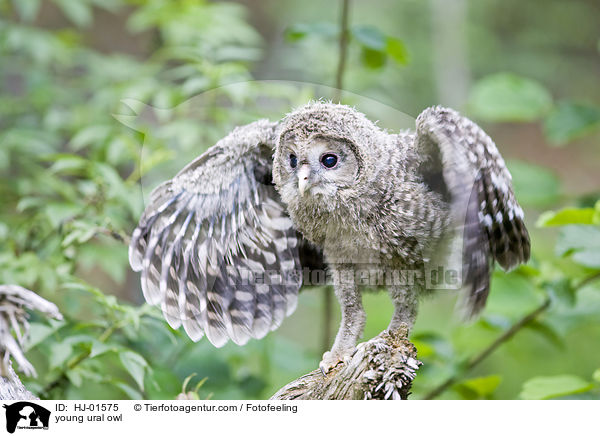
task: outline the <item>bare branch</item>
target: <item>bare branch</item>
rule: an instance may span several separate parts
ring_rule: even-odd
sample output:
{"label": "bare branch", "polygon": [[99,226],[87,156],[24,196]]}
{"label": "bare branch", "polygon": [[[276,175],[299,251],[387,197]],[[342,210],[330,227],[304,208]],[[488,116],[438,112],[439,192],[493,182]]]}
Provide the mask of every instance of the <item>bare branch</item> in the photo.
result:
{"label": "bare branch", "polygon": [[343,77],[345,72],[347,53],[349,30],[348,31],[349,19],[350,0],[342,0],[342,9],[340,17],[339,51],[335,85],[336,89],[334,98],[334,102],[340,102],[343,85]]}
{"label": "bare branch", "polygon": [[[472,357],[464,368],[461,374],[457,374],[448,378],[442,383],[425,395],[423,399],[434,399],[451,386],[458,381],[462,374],[467,372],[476,366],[504,343],[510,339],[517,333],[549,308],[551,304],[551,300],[548,296],[541,304],[516,322],[507,330],[478,354]],[[577,291],[594,281],[600,278],[600,273],[595,273],[583,279],[580,283],[575,286],[574,291]]]}

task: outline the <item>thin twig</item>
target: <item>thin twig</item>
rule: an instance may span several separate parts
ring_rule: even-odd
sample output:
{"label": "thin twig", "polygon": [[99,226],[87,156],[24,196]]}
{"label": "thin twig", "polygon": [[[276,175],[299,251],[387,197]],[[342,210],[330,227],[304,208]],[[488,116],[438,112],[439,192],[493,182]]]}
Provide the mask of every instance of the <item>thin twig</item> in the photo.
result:
{"label": "thin twig", "polygon": [[108,236],[117,241],[123,243],[127,245],[129,245],[131,239],[130,238],[127,234],[111,229],[102,227],[98,227],[100,228],[97,228],[97,233],[102,234]]}
{"label": "thin twig", "polygon": [[597,279],[600,279],[600,272],[597,272],[587,277],[580,282],[574,289],[575,292],[581,289]]}
{"label": "thin twig", "polygon": [[[543,301],[543,303],[519,320],[477,355],[473,356],[464,367],[463,374],[467,372],[476,366],[494,351],[504,343],[510,339],[519,331],[543,312],[550,306],[550,299],[548,298]],[[423,399],[432,399],[438,396],[457,381],[462,374],[457,374],[450,377],[427,394],[425,395]]]}
{"label": "thin twig", "polygon": [[[504,343],[511,339],[515,334],[525,327],[542,313],[546,311],[551,306],[551,300],[548,296],[540,305],[520,319],[478,354],[469,359],[467,363],[464,367],[461,374],[455,374],[447,379],[424,396],[423,399],[434,399],[451,386],[456,383],[461,376],[475,367]],[[600,279],[600,271],[582,280],[574,289],[575,292],[584,287],[595,280]]]}
{"label": "thin twig", "polygon": [[340,18],[339,50],[338,64],[337,68],[335,86],[334,103],[341,101],[341,94],[343,86],[343,80],[345,72],[347,54],[349,30],[349,6],[350,0],[342,0],[342,10]]}

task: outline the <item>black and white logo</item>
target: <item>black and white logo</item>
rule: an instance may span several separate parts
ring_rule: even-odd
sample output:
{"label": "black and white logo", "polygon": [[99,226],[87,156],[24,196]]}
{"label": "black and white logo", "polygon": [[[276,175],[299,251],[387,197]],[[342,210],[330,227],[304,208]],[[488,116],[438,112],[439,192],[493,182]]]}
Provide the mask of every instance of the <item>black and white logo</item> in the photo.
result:
{"label": "black and white logo", "polygon": [[22,401],[3,406],[6,410],[6,428],[9,433],[14,433],[16,429],[48,429],[51,412],[43,407],[34,403]]}

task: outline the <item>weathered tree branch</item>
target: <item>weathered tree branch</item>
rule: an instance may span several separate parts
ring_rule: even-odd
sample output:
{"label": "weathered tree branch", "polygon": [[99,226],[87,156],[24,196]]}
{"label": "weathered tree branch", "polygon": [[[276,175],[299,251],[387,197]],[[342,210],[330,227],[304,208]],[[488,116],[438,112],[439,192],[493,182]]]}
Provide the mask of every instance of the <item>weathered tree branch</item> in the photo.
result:
{"label": "weathered tree branch", "polygon": [[[10,359],[12,358],[20,371],[29,376],[35,376],[35,371],[32,365],[26,358],[21,348],[28,333],[29,326],[26,309],[31,310],[37,310],[49,318],[62,319],[62,315],[54,304],[42,298],[32,291],[16,285],[0,285],[0,352],[1,356],[0,363],[0,400],[31,399],[37,398],[25,388],[13,369]],[[16,340],[12,335],[16,334]]]}
{"label": "weathered tree branch", "polygon": [[316,370],[297,379],[282,388],[270,398],[273,400],[306,400],[313,399],[317,400],[400,399],[407,399],[417,370],[421,364],[416,358],[416,348],[408,339],[408,330],[405,326],[394,332],[385,331],[367,342],[359,344],[356,352],[349,361],[341,363],[324,376],[320,370]]}
{"label": "weathered tree branch", "polygon": [[29,391],[27,389],[23,384],[9,363],[6,369],[6,376],[0,376],[0,400],[18,400],[39,399]]}

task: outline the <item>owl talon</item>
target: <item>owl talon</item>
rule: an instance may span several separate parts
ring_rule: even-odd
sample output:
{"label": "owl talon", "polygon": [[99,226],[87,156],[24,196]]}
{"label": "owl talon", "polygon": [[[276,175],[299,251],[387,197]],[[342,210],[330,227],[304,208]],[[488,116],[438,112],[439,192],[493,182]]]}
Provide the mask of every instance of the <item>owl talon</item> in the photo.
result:
{"label": "owl talon", "polygon": [[350,350],[330,351],[324,352],[322,360],[319,365],[319,368],[324,376],[333,368],[341,363],[347,364],[356,352],[356,348]]}

